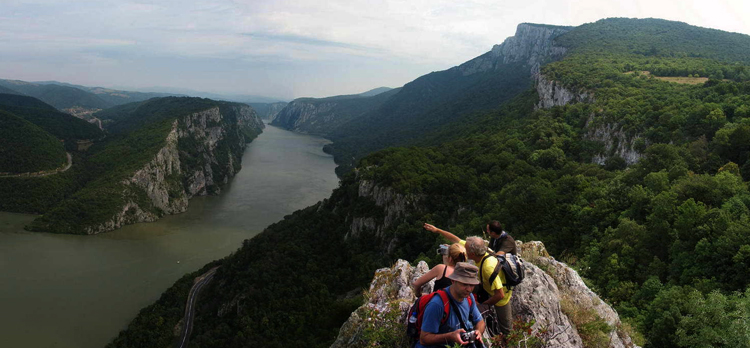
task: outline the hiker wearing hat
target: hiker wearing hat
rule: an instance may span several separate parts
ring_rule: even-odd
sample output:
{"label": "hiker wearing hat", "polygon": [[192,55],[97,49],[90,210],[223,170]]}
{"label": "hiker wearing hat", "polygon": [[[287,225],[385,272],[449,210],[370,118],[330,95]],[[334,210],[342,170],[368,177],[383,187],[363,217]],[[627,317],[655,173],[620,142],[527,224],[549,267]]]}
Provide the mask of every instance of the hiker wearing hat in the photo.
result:
{"label": "hiker wearing hat", "polygon": [[478,290],[477,295],[477,299],[481,304],[494,307],[500,331],[507,337],[512,328],[512,315],[510,303],[510,299],[512,295],[512,291],[509,287],[505,286],[506,282],[505,274],[502,272],[498,272],[496,277],[492,280],[492,274],[498,263],[497,258],[489,256],[488,249],[481,237],[473,236],[468,238],[464,241],[451,233],[426,223],[424,229],[441,235],[452,242],[461,244],[465,246],[468,258],[481,267],[481,286]]}
{"label": "hiker wearing hat", "polygon": [[444,319],[446,305],[441,296],[434,296],[425,306],[419,340],[415,347],[422,348],[441,347],[455,343],[468,346],[483,347],[481,336],[485,329],[485,323],[474,301],[472,292],[475,286],[479,284],[477,267],[465,262],[460,262],[455,265],[454,270],[447,278],[451,280],[452,284],[444,290],[450,305],[448,317]]}

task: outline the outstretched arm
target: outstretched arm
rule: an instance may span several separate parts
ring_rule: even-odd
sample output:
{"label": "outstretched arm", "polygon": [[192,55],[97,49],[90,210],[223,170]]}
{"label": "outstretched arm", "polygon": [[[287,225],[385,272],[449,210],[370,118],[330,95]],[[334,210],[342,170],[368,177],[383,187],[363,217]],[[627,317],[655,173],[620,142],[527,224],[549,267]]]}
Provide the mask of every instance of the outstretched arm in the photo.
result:
{"label": "outstretched arm", "polygon": [[436,266],[413,282],[412,285],[414,289],[417,297],[421,294],[421,287],[428,282],[443,272],[443,270],[446,266],[441,264]]}
{"label": "outstretched arm", "polygon": [[434,233],[437,233],[441,235],[452,243],[456,243],[460,242],[461,239],[456,236],[450,232],[440,229],[431,224],[425,223],[424,225],[424,229]]}

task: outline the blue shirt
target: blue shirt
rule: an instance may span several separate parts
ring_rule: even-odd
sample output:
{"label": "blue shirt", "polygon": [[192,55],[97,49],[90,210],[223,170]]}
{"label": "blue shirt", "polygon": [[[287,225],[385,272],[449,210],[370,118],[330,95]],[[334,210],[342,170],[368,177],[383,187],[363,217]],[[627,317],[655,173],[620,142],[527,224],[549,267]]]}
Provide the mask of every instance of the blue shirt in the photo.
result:
{"label": "blue shirt", "polygon": [[[462,328],[452,306],[449,304],[450,312],[445,324],[441,325],[441,321],[444,313],[444,305],[439,295],[435,295],[425,307],[421,330],[425,332],[440,334],[454,331]],[[466,328],[471,332],[477,323],[483,320],[482,316],[477,307],[475,299],[473,301],[470,309],[467,298],[460,302],[452,298],[450,291],[450,286],[444,289],[447,293],[449,300],[453,300],[465,322]],[[443,345],[424,346],[418,341],[415,348],[423,348],[440,347]],[[454,342],[448,342],[451,346]]]}

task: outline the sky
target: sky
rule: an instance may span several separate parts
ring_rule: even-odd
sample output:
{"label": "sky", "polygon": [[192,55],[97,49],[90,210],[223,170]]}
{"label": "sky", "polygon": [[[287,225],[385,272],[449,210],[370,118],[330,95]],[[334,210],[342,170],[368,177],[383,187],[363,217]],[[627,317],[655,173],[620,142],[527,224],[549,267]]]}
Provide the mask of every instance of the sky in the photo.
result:
{"label": "sky", "polygon": [[662,18],[715,29],[750,34],[750,0],[617,0],[518,0],[514,1],[446,0],[316,0],[200,0],[0,0],[0,78],[33,81],[53,80],[83,85],[138,90],[188,89],[215,93],[259,95],[287,100],[299,97],[318,97],[359,93],[381,86],[398,87],[422,75],[456,66],[484,53],[514,34],[517,25],[524,22],[575,26],[609,17]]}

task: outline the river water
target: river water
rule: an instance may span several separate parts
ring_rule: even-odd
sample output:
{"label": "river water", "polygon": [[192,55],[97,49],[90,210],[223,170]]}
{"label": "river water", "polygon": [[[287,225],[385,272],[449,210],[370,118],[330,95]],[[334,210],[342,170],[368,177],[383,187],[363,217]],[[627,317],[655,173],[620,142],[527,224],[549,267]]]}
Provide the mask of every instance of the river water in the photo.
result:
{"label": "river water", "polygon": [[192,198],[187,213],[165,217],[154,223],[145,223],[127,226],[119,230],[93,236],[58,235],[26,232],[22,227],[35,219],[33,215],[0,213],[0,347],[20,347],[101,348],[113,339],[135,316],[140,309],[152,303],[179,278],[213,260],[221,258],[238,249],[242,241],[259,233],[269,224],[281,220],[284,216],[327,197],[338,184],[333,158],[320,150],[327,140],[321,138],[293,133],[268,125],[263,133],[248,146],[243,156],[242,169],[221,195]]}

